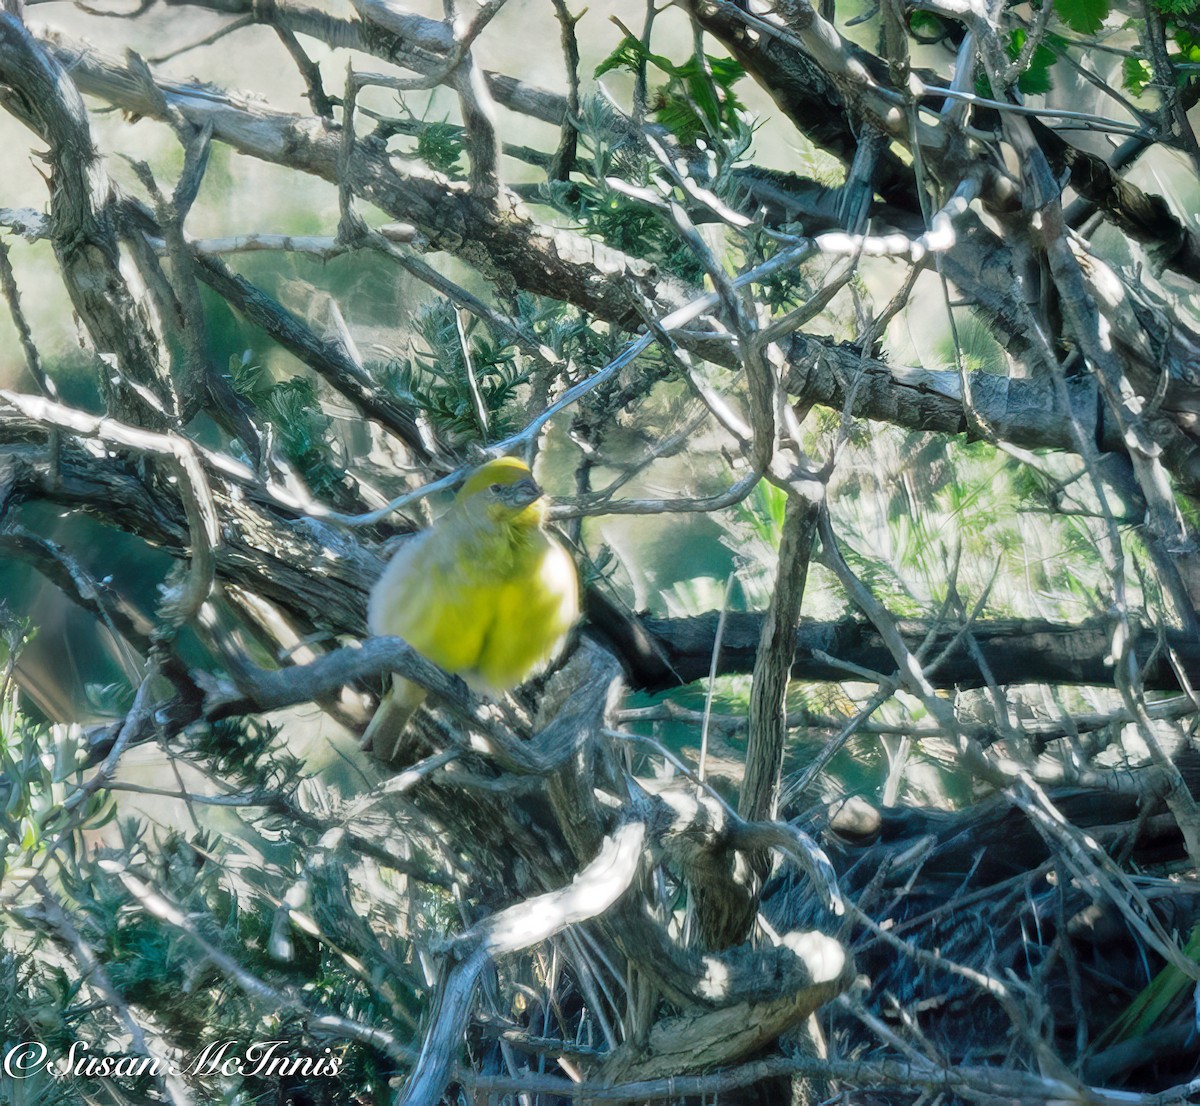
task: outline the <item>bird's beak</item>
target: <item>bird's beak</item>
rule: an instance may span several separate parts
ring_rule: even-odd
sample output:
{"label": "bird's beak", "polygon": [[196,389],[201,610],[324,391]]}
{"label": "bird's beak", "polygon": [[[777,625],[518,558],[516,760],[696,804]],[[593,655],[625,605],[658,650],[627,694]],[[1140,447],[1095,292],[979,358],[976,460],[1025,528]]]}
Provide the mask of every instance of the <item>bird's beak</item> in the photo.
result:
{"label": "bird's beak", "polygon": [[513,505],[520,508],[526,507],[538,501],[543,495],[542,490],[532,477],[526,477],[511,486],[509,496]]}

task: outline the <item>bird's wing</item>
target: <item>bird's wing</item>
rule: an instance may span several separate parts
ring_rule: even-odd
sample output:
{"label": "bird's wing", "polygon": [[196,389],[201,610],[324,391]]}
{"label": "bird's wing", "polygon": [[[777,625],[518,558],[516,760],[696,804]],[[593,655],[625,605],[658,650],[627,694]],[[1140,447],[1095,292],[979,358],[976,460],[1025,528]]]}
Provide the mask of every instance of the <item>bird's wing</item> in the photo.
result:
{"label": "bird's wing", "polygon": [[371,594],[368,615],[371,632],[401,636],[420,653],[450,672],[463,672],[475,668],[483,639],[494,618],[495,599],[491,588],[477,583],[462,569],[459,535],[454,529],[441,524],[403,547],[389,564]]}
{"label": "bird's wing", "polygon": [[373,635],[404,635],[396,627],[409,621],[405,616],[407,582],[421,573],[422,562],[428,559],[427,545],[432,531],[424,531],[405,542],[387,564],[383,572],[372,588],[368,604],[368,627]]}

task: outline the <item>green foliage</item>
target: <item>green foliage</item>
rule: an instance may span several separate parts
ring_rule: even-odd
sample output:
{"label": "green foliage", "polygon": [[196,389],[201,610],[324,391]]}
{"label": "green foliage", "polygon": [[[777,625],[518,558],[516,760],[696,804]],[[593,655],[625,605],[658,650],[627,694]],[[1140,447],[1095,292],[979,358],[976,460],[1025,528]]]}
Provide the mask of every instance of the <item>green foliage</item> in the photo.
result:
{"label": "green foliage", "polygon": [[575,179],[550,182],[543,188],[546,202],[575,221],[579,229],[614,248],[652,261],[690,283],[699,284],[703,278],[703,266],[659,211],[611,186],[613,178],[641,188],[659,185],[657,163],[651,163],[636,143],[612,139],[619,127],[610,106],[595,97],[584,101],[579,137],[580,147]]}
{"label": "green foliage", "polygon": [[781,541],[787,501],[787,493],[765,480],[760,480],[753,493],[732,507],[730,523],[738,537],[738,545],[742,544],[742,534],[749,541],[756,543],[767,561],[777,552]]}
{"label": "green foliage", "polygon": [[43,859],[46,851],[60,836],[85,822],[99,829],[114,817],[115,808],[103,793],[81,796],[77,806],[69,809],[64,805],[69,792],[79,783],[83,751],[80,735],[33,724],[21,710],[14,690],[0,704],[0,778],[6,790],[0,791],[4,806],[0,821],[4,836],[0,840],[0,880],[11,869],[32,865]]}
{"label": "green foliage", "polygon": [[315,494],[336,500],[345,489],[344,470],[333,454],[328,438],[331,419],[324,412],[315,386],[310,380],[297,376],[277,383],[265,366],[255,363],[248,349],[240,357],[231,356],[229,364],[231,384],[237,393],[250,402],[275,436],[276,446]]}
{"label": "green foliage", "polygon": [[6,600],[0,598],[0,647],[2,651],[0,659],[3,663],[3,693],[7,694],[7,687],[12,675],[12,668],[25,645],[32,641],[36,633],[36,629],[28,618],[18,616],[10,608]]}
{"label": "green foliage", "polygon": [[[265,789],[294,802],[303,778],[300,762],[286,752],[273,729],[252,724],[219,723],[195,740],[189,754],[195,768],[262,795],[258,808],[247,803],[238,831],[217,833],[195,821],[204,804],[192,807],[192,828],[152,833],[143,820],[116,821],[109,793],[82,791],[83,744],[75,732],[34,725],[23,715],[11,687],[0,708],[0,876],[6,891],[0,902],[0,1038],[9,1047],[25,1041],[58,1064],[78,1045],[90,1056],[135,1056],[112,1000],[134,1010],[144,1026],[146,1010],[153,1013],[151,1038],[185,1067],[207,1048],[231,1040],[236,1056],[253,1042],[285,1041],[287,1056],[338,1059],[337,1101],[377,1101],[386,1096],[387,1064],[372,1050],[312,1036],[305,1012],[280,1007],[266,991],[236,983],[210,959],[198,940],[238,963],[247,977],[314,1010],[350,1011],[361,1024],[390,1024],[417,1007],[420,982],[374,935],[366,947],[344,862],[333,848],[323,847],[302,819],[283,812]],[[83,1101],[158,1101],[152,1072],[141,1071],[97,1081],[85,1076],[57,1078],[45,1070],[17,1080],[0,1069],[0,1101],[65,1106]],[[303,1074],[192,1075],[187,1081],[196,1101],[229,1104],[265,1100],[328,1101],[329,1075],[306,1081]],[[54,919],[60,910],[107,978],[104,982],[80,959]],[[382,891],[373,905],[375,934],[387,934],[399,907]],[[167,920],[154,902],[170,903],[187,922],[182,927]],[[282,914],[279,905],[298,884],[307,890]],[[253,842],[272,845],[270,864]],[[135,894],[135,885],[152,888],[153,900]],[[389,969],[367,972],[363,958]],[[328,810],[327,795],[314,804]]]}
{"label": "green foliage", "polygon": [[[1194,983],[1173,964],[1166,964],[1134,998],[1126,1009],[1096,1042],[1098,1046],[1147,1037],[1155,1030],[1181,1014],[1184,1010]],[[1200,924],[1196,924],[1192,929],[1182,951],[1186,957],[1200,965]]]}
{"label": "green foliage", "polygon": [[1156,8],[1164,14],[1173,16],[1188,15],[1194,12],[1200,4],[1200,0],[1154,0]]}
{"label": "green foliage", "polygon": [[1191,64],[1200,64],[1200,39],[1189,28],[1176,26],[1174,30],[1174,40],[1179,52],[1179,60]]}
{"label": "green foliage", "polygon": [[1100,29],[1111,10],[1110,0],[1054,0],[1055,11],[1067,26],[1077,33],[1087,35],[1093,34]]}
{"label": "green foliage", "polygon": [[667,77],[666,82],[654,89],[650,106],[655,119],[685,145],[690,146],[704,138],[720,142],[742,131],[744,106],[734,91],[734,87],[745,75],[745,69],[735,60],[705,54],[694,56],[681,64],[674,63],[664,56],[652,52],[633,35],[627,34],[612,53],[597,66],[594,75],[598,78],[612,70],[620,68],[636,73],[644,66],[653,66]]}
{"label": "green foliage", "polygon": [[[1035,47],[1027,65],[1018,80],[1018,86],[1025,94],[1041,94],[1050,91],[1054,85],[1050,70],[1058,59],[1058,50],[1065,46],[1059,37],[1047,34]],[[1017,28],[1010,35],[1007,47],[1010,57],[1014,59],[1018,58],[1028,38],[1025,28]]]}
{"label": "green foliage", "polygon": [[[819,279],[814,283],[812,270],[805,266],[786,266],[772,274],[758,286],[758,297],[774,312],[782,312],[793,308],[810,299],[820,288]],[[775,238],[764,233],[756,235],[753,241],[754,252],[753,259],[747,257],[747,263],[756,264],[768,260],[788,247]]]}
{"label": "green foliage", "polygon": [[922,10],[913,10],[908,13],[908,24],[911,35],[920,43],[930,45],[940,42],[946,38],[949,32],[948,24],[936,14]]}
{"label": "green foliage", "polygon": [[1153,69],[1147,62],[1139,58],[1125,57],[1122,64],[1122,84],[1124,89],[1135,97],[1140,97],[1146,88],[1154,79]]}
{"label": "green foliage", "polygon": [[290,789],[290,782],[303,778],[303,762],[289,752],[279,738],[278,730],[265,721],[253,718],[220,720],[191,731],[192,743],[189,753],[191,759],[204,763],[216,775],[248,790]]}
{"label": "green foliage", "polygon": [[461,163],[464,147],[461,127],[445,122],[433,122],[424,124],[417,137],[416,150],[418,157],[433,169],[444,174],[452,179],[462,179],[465,175]]}
{"label": "green foliage", "polygon": [[[515,430],[520,412],[517,401],[520,387],[530,379],[514,345],[492,337],[474,316],[462,322],[462,333],[456,307],[448,300],[440,299],[422,307],[413,320],[418,342],[409,358],[389,364],[384,371],[384,383],[395,395],[421,408],[441,434],[453,444],[499,438]],[[481,424],[479,401],[484,406],[486,426]]]}
{"label": "green foliage", "polygon": [[942,366],[949,368],[960,362],[967,371],[987,371],[1002,374],[1006,373],[1005,355],[991,331],[973,314],[956,313],[954,332],[948,335],[937,347],[938,360]]}

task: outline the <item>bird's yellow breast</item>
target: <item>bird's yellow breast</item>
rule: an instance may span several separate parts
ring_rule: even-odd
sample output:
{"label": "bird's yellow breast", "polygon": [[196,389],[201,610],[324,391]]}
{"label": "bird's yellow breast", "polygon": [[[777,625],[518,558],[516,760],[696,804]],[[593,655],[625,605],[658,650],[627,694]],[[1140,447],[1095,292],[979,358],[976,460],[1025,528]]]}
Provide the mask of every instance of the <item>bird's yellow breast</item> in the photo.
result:
{"label": "bird's yellow breast", "polygon": [[525,681],[553,657],[579,614],[578,582],[573,562],[559,543],[539,529],[466,535],[452,526],[436,526],[395,557],[372,594],[369,618],[373,633],[398,635],[439,666],[462,677],[477,690],[498,694]]}

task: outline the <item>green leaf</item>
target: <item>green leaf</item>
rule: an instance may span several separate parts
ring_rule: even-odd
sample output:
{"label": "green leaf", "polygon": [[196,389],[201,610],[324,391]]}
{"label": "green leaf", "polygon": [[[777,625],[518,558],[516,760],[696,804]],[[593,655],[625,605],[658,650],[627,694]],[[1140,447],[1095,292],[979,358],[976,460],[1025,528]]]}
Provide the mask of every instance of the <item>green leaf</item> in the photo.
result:
{"label": "green leaf", "polygon": [[943,40],[948,35],[948,26],[940,17],[930,12],[915,10],[909,14],[909,29],[914,38],[919,42],[925,44],[934,44]]}
{"label": "green leaf", "polygon": [[635,73],[642,65],[652,65],[668,77],[667,82],[654,90],[653,109],[656,119],[686,145],[706,136],[713,137],[738,129],[737,113],[744,108],[732,90],[734,85],[745,76],[745,70],[736,60],[706,55],[703,59],[693,57],[678,66],[662,55],[652,53],[635,37],[627,35],[595,69],[596,78],[619,67]]}
{"label": "green leaf", "polygon": [[731,92],[733,86],[747,74],[743,65],[735,59],[716,57],[708,55],[707,60],[713,81],[723,90],[727,93]]}
{"label": "green leaf", "polygon": [[464,175],[459,161],[463,152],[463,141],[461,128],[447,122],[432,122],[426,124],[418,136],[416,150],[418,157],[433,169],[455,179],[459,179]]}
{"label": "green leaf", "polygon": [[1200,43],[1186,28],[1178,28],[1175,33],[1174,40],[1179,49],[1180,60],[1189,63],[1200,63]]}
{"label": "green leaf", "polygon": [[[1191,988],[1191,981],[1174,965],[1168,963],[1134,999],[1103,1036],[1104,1040],[1127,1040],[1144,1036],[1165,1022],[1173,1009],[1182,1005],[1182,1000]],[[1184,955],[1194,961],[1200,962],[1200,923],[1192,928],[1183,950]]]}
{"label": "green leaf", "polygon": [[1153,80],[1153,70],[1147,62],[1139,58],[1127,57],[1123,60],[1122,84],[1125,90],[1135,97],[1140,97],[1145,89]]}
{"label": "green leaf", "polygon": [[[1047,41],[1042,41],[1034,49],[1027,66],[1018,79],[1018,87],[1024,94],[1040,94],[1048,92],[1054,85],[1049,69],[1056,63],[1058,55]],[[1012,31],[1007,48],[1010,57],[1015,60],[1020,54],[1027,40],[1027,33],[1022,27]]]}
{"label": "green leaf", "polygon": [[666,57],[653,53],[638,39],[631,35],[627,35],[610,54],[598,64],[593,74],[596,79],[610,71],[621,68],[634,72],[644,63],[650,63],[669,75],[675,76],[678,70]]}
{"label": "green leaf", "polygon": [[1099,30],[1110,11],[1110,0],[1055,0],[1055,9],[1060,18],[1073,30],[1081,34],[1092,34]]}
{"label": "green leaf", "polygon": [[1200,3],[1200,0],[1154,0],[1155,6],[1160,12],[1169,15],[1178,15],[1189,14],[1195,11]]}

